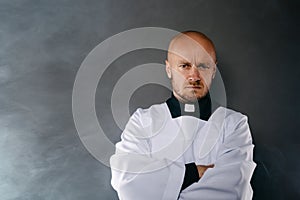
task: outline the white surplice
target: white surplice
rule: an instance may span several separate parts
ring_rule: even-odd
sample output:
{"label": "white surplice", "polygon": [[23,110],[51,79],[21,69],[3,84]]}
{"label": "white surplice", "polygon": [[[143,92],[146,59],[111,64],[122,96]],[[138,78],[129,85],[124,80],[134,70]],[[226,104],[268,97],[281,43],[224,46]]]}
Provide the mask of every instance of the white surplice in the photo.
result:
{"label": "white surplice", "polygon": [[[138,109],[130,118],[121,136],[121,141],[116,144],[116,151],[110,160],[112,175],[111,183],[113,187],[117,192],[120,200],[211,200],[245,200],[252,199],[253,192],[250,184],[250,180],[256,165],[253,161],[253,147],[251,135],[246,116],[238,112],[222,107],[215,110],[207,121],[191,116],[183,116],[172,118],[167,103],[154,105],[147,109]],[[207,165],[214,164],[214,167],[207,170],[198,182],[194,183],[185,189],[180,193],[181,186],[183,182],[185,171],[185,164],[193,162],[197,165]]]}

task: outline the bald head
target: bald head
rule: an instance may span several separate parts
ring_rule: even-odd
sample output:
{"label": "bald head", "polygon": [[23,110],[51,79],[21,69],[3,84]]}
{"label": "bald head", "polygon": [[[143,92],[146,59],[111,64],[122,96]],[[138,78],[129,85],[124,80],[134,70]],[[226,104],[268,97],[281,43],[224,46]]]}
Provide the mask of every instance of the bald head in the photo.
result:
{"label": "bald head", "polygon": [[205,96],[208,92],[210,88],[213,79],[216,73],[216,56],[214,44],[212,42],[207,36],[200,32],[192,31],[187,31],[177,35],[171,40],[168,51],[168,57],[166,61],[166,69],[167,75],[171,82],[174,96],[181,102],[192,102]]}
{"label": "bald head", "polygon": [[177,54],[175,53],[181,54],[181,50],[185,48],[191,47],[195,48],[201,48],[206,55],[207,53],[216,64],[216,54],[215,47],[212,41],[204,34],[200,32],[196,31],[185,31],[175,36],[171,41],[169,45],[168,52],[168,59],[170,59],[170,55],[173,53]]}

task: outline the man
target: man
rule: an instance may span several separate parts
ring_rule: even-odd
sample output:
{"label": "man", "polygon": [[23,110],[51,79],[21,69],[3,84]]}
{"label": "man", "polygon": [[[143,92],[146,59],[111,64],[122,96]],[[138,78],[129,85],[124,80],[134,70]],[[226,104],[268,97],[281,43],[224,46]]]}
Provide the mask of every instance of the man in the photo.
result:
{"label": "man", "polygon": [[206,199],[224,199],[229,200],[252,199],[252,190],[250,184],[250,180],[256,165],[253,161],[253,144],[246,116],[232,110],[220,106],[211,99],[209,90],[216,73],[216,55],[215,48],[211,40],[202,33],[194,31],[188,31],[175,36],[170,43],[166,63],[166,69],[167,75],[171,82],[173,90],[171,98],[162,104],[154,105],[147,109],[138,109],[131,117],[121,137],[121,141],[116,144],[116,153],[111,157],[112,177],[112,186],[118,192],[120,200],[145,200]]}

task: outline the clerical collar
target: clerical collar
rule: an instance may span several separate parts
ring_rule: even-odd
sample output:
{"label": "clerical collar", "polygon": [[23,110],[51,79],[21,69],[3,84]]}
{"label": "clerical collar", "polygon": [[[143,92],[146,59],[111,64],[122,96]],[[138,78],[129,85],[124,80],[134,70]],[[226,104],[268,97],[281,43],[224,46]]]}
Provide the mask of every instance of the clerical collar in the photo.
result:
{"label": "clerical collar", "polygon": [[166,102],[172,116],[172,118],[175,118],[181,116],[187,115],[196,117],[207,121],[211,115],[212,111],[211,99],[209,93],[207,95],[195,102],[183,103],[179,102],[172,92],[172,95]]}

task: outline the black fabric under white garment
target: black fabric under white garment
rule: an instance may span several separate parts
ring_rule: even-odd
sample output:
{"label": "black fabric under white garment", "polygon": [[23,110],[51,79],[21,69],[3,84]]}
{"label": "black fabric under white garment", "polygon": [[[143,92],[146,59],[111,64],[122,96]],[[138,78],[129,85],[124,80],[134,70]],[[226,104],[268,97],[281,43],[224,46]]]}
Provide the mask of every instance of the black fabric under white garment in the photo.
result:
{"label": "black fabric under white garment", "polygon": [[[180,116],[187,115],[193,116],[201,119],[207,121],[211,115],[212,111],[212,106],[211,99],[209,93],[207,95],[195,102],[182,103],[177,100],[173,93],[172,94],[172,95],[166,102],[170,111],[172,118],[175,118]],[[195,163],[187,163],[189,164],[185,164],[185,172],[184,179],[180,192],[191,185],[192,184],[199,181],[199,176],[197,168]],[[194,111],[187,112],[185,109],[186,105],[187,106],[194,108]]]}

